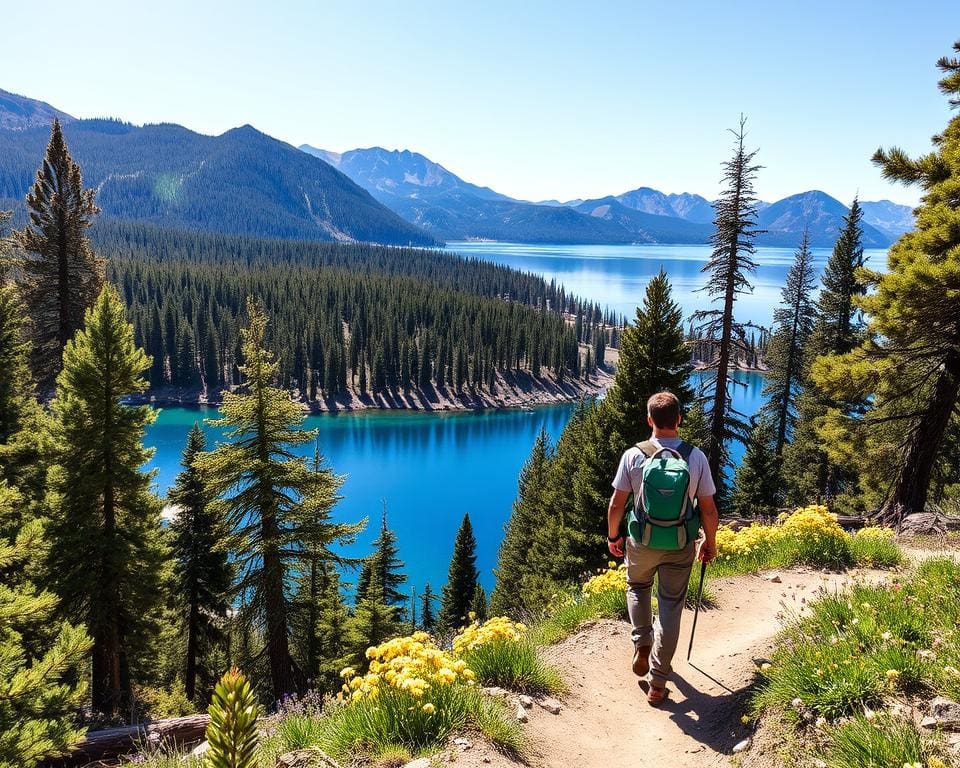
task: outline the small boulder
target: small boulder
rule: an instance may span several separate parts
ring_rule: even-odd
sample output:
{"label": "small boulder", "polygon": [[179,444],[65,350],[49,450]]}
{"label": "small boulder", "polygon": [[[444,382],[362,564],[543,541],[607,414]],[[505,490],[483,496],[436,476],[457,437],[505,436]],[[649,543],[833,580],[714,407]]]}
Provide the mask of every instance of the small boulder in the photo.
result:
{"label": "small boulder", "polygon": [[458,737],[453,740],[454,745],[462,752],[468,750],[473,746],[472,742],[467,739],[462,737]]}
{"label": "small boulder", "polygon": [[930,714],[940,719],[953,720],[960,720],[960,704],[944,697],[938,696],[931,701],[929,707]]}
{"label": "small boulder", "polygon": [[552,714],[557,715],[561,712],[562,706],[558,700],[548,697],[537,701],[538,705],[543,709]]}
{"label": "small boulder", "polygon": [[533,707],[534,701],[529,695],[521,695],[518,700],[521,706],[526,709],[530,709]]}
{"label": "small boulder", "polygon": [[210,746],[208,741],[204,740],[196,746],[191,750],[191,757],[198,758],[202,757],[205,753],[209,750]]}
{"label": "small boulder", "polygon": [[772,572],[767,573],[763,574],[763,578],[768,581],[772,583],[782,583],[782,578],[778,573]]}
{"label": "small boulder", "polygon": [[320,749],[310,749],[296,750],[279,756],[275,764],[275,768],[339,768],[339,765],[328,755]]}
{"label": "small boulder", "polygon": [[518,703],[516,713],[516,719],[520,722],[525,724],[528,720],[527,711],[522,705]]}
{"label": "small boulder", "polygon": [[732,750],[733,754],[738,754],[749,750],[752,745],[752,738],[746,738],[735,745]]}
{"label": "small boulder", "polygon": [[937,718],[931,716],[927,716],[922,718],[920,722],[920,727],[928,729],[933,729],[937,727],[938,723]]}
{"label": "small boulder", "polygon": [[482,690],[484,694],[494,697],[498,697],[502,698],[509,695],[508,691],[502,688],[495,686],[485,687]]}

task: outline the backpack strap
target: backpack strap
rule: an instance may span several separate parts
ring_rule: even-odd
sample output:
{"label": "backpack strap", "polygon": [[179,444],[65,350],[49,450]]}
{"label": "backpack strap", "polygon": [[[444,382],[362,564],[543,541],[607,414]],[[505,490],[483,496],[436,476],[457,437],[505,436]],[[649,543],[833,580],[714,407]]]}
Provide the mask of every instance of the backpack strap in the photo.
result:
{"label": "backpack strap", "polygon": [[694,446],[682,440],[681,440],[680,444],[677,449],[677,451],[683,459],[685,461],[689,464],[689,460],[693,450]]}
{"label": "backpack strap", "polygon": [[647,441],[638,442],[635,447],[639,449],[644,455],[648,459],[652,457],[660,450],[659,447],[650,440],[645,440]]}

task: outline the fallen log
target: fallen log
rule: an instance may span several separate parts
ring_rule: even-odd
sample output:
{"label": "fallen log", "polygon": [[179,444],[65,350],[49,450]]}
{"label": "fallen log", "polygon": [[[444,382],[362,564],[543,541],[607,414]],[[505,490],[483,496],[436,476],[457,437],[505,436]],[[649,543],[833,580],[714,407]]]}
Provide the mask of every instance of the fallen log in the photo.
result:
{"label": "fallen log", "polygon": [[68,756],[49,759],[42,764],[44,768],[62,768],[112,760],[121,756],[138,752],[150,746],[166,745],[185,749],[203,740],[209,717],[206,713],[184,717],[165,719],[128,726],[105,729],[89,732]]}

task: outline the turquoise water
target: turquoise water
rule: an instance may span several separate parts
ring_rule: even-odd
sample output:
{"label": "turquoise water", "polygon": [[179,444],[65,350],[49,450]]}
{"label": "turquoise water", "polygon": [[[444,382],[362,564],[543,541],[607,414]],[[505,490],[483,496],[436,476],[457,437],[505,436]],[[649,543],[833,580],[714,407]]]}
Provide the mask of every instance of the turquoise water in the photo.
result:
{"label": "turquoise water", "polygon": [[[519,473],[541,426],[556,440],[574,408],[570,404],[525,411],[432,414],[401,412],[373,412],[309,416],[306,427],[318,429],[320,447],[336,472],[346,477],[335,517],[348,522],[370,517],[370,526],[349,554],[368,554],[377,529],[382,503],[386,503],[391,527],[397,532],[401,555],[412,585],[420,592],[428,580],[437,591],[445,581],[453,539],[464,513],[470,513],[478,541],[478,564],[485,589],[491,590],[498,546],[516,494]],[[670,273],[675,297],[687,314],[708,305],[707,296],[696,290],[704,283],[700,268],[710,254],[707,246],[536,246],[487,243],[455,243],[452,250],[534,272],[563,283],[571,291],[631,317],[648,281],[662,266]],[[157,449],[149,467],[157,469],[156,486],[163,494],[174,481],[189,427],[196,421],[217,417],[214,409],[164,408],[147,433],[147,444]],[[790,249],[761,249],[757,255],[759,266],[754,294],[740,298],[737,311],[741,319],[768,324],[792,257]],[[753,414],[761,403],[762,377],[755,374],[736,374],[745,384],[735,388],[735,407],[747,416]],[[211,444],[221,437],[214,428],[206,427]],[[828,254],[819,249],[816,263],[821,267]],[[874,265],[882,265],[882,252],[873,252]],[[303,446],[303,455],[312,455],[312,446]],[[734,459],[743,452],[734,445]]]}
{"label": "turquoise water", "polygon": [[[705,276],[700,270],[710,256],[710,247],[703,245],[576,245],[564,246],[474,242],[453,242],[446,247],[452,251],[536,273],[563,284],[569,292],[595,301],[632,319],[649,280],[662,268],[666,270],[673,286],[674,298],[682,307],[687,316],[695,311],[714,307],[708,296],[701,290]],[[753,280],[754,292],[738,297],[736,308],[737,319],[769,326],[789,268],[794,258],[794,250],[787,248],[758,248],[755,258],[758,267]],[[885,265],[886,250],[865,250],[868,265],[881,270]],[[829,249],[813,249],[816,270],[822,270],[830,253]]]}
{"label": "turquoise water", "polygon": [[[397,532],[401,555],[412,583],[420,593],[428,580],[436,591],[445,581],[453,539],[465,512],[470,514],[478,542],[478,564],[485,589],[491,590],[498,547],[516,495],[519,473],[542,426],[555,441],[573,410],[572,404],[521,410],[434,414],[402,412],[362,412],[351,414],[319,414],[308,416],[305,427],[318,430],[319,446],[335,471],[344,476],[343,499],[334,510],[337,519],[351,522],[369,516],[370,526],[349,553],[366,555],[377,532],[382,504],[386,502],[390,526]],[[215,409],[174,407],[161,409],[156,422],[147,429],[146,443],[157,450],[148,468],[157,469],[155,484],[163,494],[174,483],[187,433],[194,422],[218,416]],[[737,388],[737,406],[748,413],[759,405],[762,378],[755,374],[741,374],[747,386]],[[210,447],[222,436],[218,429],[204,425]],[[312,455],[313,445],[302,446],[302,455]]]}

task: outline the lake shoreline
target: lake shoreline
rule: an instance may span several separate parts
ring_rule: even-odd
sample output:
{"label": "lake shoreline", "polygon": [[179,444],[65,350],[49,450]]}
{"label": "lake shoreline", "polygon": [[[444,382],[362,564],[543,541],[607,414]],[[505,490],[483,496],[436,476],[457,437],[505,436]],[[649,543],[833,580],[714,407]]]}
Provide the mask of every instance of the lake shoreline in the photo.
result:
{"label": "lake shoreline", "polygon": [[[311,414],[372,411],[404,411],[413,413],[491,411],[524,409],[533,407],[574,403],[586,398],[599,396],[613,383],[613,371],[598,370],[589,380],[572,380],[558,381],[548,374],[538,378],[526,373],[498,375],[495,393],[465,391],[458,394],[445,387],[431,387],[426,390],[413,389],[388,395],[361,395],[353,390],[336,397],[319,399],[308,403],[296,398],[296,391],[290,392],[304,411]],[[129,401],[163,407],[219,407],[223,403],[222,391],[210,396],[203,390],[182,390],[169,387],[151,391]]]}

